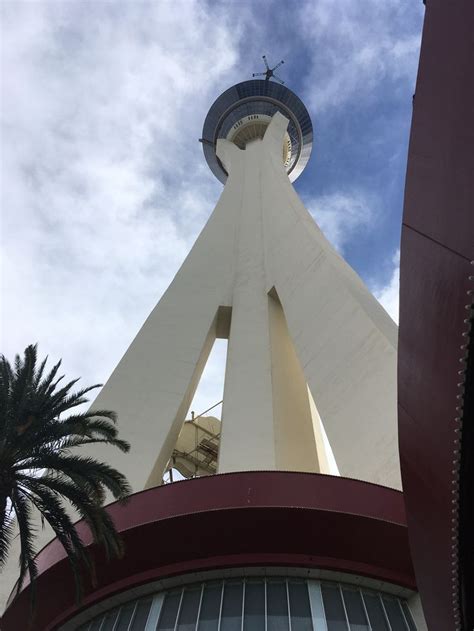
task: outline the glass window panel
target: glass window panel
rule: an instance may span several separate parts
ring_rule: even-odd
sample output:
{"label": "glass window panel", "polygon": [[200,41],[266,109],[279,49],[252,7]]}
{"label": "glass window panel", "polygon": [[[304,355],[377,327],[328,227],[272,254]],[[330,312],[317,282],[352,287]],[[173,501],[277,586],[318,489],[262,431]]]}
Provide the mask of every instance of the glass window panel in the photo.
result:
{"label": "glass window panel", "polygon": [[313,627],[311,617],[311,612],[309,600],[308,589],[306,582],[298,581],[291,581],[288,583],[291,624],[292,631],[312,631]]}
{"label": "glass window panel", "polygon": [[133,622],[130,628],[133,631],[142,631],[145,627],[148,617],[150,609],[152,602],[152,597],[151,597],[138,601],[133,620]]}
{"label": "glass window panel", "polygon": [[247,582],[245,588],[244,622],[244,631],[265,631],[265,584],[261,581],[259,582]]}
{"label": "glass window panel", "polygon": [[346,631],[348,629],[343,605],[338,586],[323,584],[322,583],[321,588],[327,623],[328,631]]}
{"label": "glass window panel", "polygon": [[313,623],[316,631],[322,630],[326,631],[326,620],[322,598],[321,587],[319,581],[309,580],[308,585],[311,608]]}
{"label": "glass window panel", "polygon": [[222,587],[222,583],[213,583],[205,585],[199,618],[198,631],[217,631],[218,627],[219,614],[220,610]]}
{"label": "glass window panel", "polygon": [[282,581],[272,581],[267,583],[267,631],[288,631],[289,629],[288,611],[287,600],[286,583]]}
{"label": "glass window panel", "polygon": [[119,608],[116,608],[107,614],[104,621],[103,626],[102,626],[100,631],[113,631],[115,623],[117,619],[119,612]]}
{"label": "glass window panel", "polygon": [[398,602],[395,598],[383,597],[383,601],[389,620],[392,631],[408,631],[401,609]]}
{"label": "glass window panel", "polygon": [[96,618],[91,624],[89,628],[89,631],[99,631],[103,620],[103,616]]}
{"label": "glass window panel", "polygon": [[199,605],[201,594],[201,586],[195,587],[185,589],[182,602],[179,616],[177,629],[180,631],[194,631],[196,624],[198,615]]}
{"label": "glass window panel", "polygon": [[401,604],[405,614],[405,617],[408,623],[410,630],[411,631],[417,631],[415,623],[414,623],[412,615],[406,602],[403,601]]}
{"label": "glass window panel", "polygon": [[135,609],[135,601],[126,604],[121,607],[119,614],[118,622],[114,631],[128,631],[129,624]]}
{"label": "glass window panel", "polygon": [[181,596],[182,590],[177,590],[166,594],[162,608],[158,625],[156,630],[163,631],[170,631],[174,630]]}
{"label": "glass window panel", "polygon": [[343,591],[343,596],[350,628],[351,631],[369,631],[369,627],[365,613],[361,596],[359,592],[355,590],[344,588]]}
{"label": "glass window panel", "polygon": [[389,629],[382,607],[380,600],[378,595],[370,593],[364,593],[363,596],[370,622],[373,631],[388,631]]}
{"label": "glass window panel", "polygon": [[220,631],[240,631],[242,622],[242,609],[243,587],[242,582],[230,582],[224,584],[224,593],[222,609],[222,617]]}

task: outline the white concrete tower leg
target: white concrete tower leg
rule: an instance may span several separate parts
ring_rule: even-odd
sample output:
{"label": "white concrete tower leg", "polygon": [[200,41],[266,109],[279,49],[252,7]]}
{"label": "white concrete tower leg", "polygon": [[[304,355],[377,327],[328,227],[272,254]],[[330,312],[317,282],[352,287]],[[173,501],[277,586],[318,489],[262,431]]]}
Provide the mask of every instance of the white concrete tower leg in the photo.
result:
{"label": "white concrete tower leg", "polygon": [[282,142],[276,147],[268,149],[260,140],[255,140],[242,152],[226,141],[218,141],[218,155],[230,174],[226,188],[234,205],[233,213],[239,216],[239,230],[237,234],[235,280],[233,290],[233,306],[226,372],[219,463],[219,472],[238,470],[267,469],[318,471],[318,457],[306,382],[288,334],[285,318],[277,296],[268,295],[265,265],[262,196],[262,187],[272,185],[262,177],[261,168],[265,151],[277,151],[281,161]]}
{"label": "white concrete tower leg", "polygon": [[269,295],[269,315],[272,367],[272,383],[275,449],[276,453],[276,469],[281,470],[315,472],[328,471],[320,467],[325,457],[320,458],[317,436],[319,428],[313,421],[312,412],[306,380],[289,334],[284,313],[276,293],[273,289]]}
{"label": "white concrete tower leg", "polygon": [[131,452],[127,454],[102,446],[90,449],[92,455],[107,461],[126,475],[131,483],[134,491],[161,483],[163,471],[170,457],[216,334],[216,316],[220,306],[230,306],[233,275],[233,259],[235,219],[228,211],[227,194],[225,190],[216,208],[175,278],[141,329],[93,404],[93,409],[111,409],[118,412],[120,435],[131,443]]}
{"label": "white concrete tower leg", "polygon": [[[396,357],[397,327],[351,268],[331,247],[299,199],[275,151],[268,151],[261,166],[261,179],[270,184],[262,187],[262,207],[264,211],[265,261],[269,283],[275,286],[285,314],[289,331],[332,447],[341,475],[362,479],[398,488],[400,484],[397,432],[396,379]],[[284,120],[280,114],[276,113],[263,142],[278,146],[278,132],[282,138]]]}
{"label": "white concrete tower leg", "polygon": [[218,141],[217,153],[230,175],[226,187],[230,194],[229,200],[233,206],[231,212],[239,217],[235,256],[236,266],[233,289],[231,326],[228,346],[218,470],[219,473],[239,470],[276,469],[276,460],[274,440],[271,361],[268,303],[264,265],[262,215],[260,203],[260,182],[261,142],[257,141],[242,151],[227,141]]}

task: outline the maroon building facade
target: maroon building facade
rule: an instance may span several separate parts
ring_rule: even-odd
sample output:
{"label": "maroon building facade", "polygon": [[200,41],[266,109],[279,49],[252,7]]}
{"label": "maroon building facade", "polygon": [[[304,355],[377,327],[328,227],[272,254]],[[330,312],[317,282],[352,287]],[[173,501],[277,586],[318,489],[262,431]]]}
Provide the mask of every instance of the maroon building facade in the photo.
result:
{"label": "maroon building facade", "polygon": [[417,582],[430,631],[472,629],[474,624],[473,539],[472,500],[473,469],[472,346],[472,315],[474,262],[474,3],[469,0],[427,0],[409,151],[401,245],[399,350],[398,379],[400,457],[411,548]]}

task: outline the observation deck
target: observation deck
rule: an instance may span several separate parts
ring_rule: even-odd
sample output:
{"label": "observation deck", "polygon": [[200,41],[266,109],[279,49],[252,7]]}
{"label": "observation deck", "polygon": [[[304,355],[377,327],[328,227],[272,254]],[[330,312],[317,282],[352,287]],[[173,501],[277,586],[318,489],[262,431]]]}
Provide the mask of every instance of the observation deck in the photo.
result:
{"label": "observation deck", "polygon": [[313,126],[308,112],[302,101],[290,90],[284,86],[271,81],[259,80],[250,80],[234,85],[219,96],[211,107],[205,119],[201,140],[205,158],[212,172],[224,184],[228,174],[216,154],[216,144],[218,139],[226,139],[235,143],[239,148],[244,149],[247,143],[262,138],[273,116],[277,111],[284,115],[289,121],[282,148],[282,159],[289,177],[292,182],[301,174],[309,160],[311,154],[313,141]]}

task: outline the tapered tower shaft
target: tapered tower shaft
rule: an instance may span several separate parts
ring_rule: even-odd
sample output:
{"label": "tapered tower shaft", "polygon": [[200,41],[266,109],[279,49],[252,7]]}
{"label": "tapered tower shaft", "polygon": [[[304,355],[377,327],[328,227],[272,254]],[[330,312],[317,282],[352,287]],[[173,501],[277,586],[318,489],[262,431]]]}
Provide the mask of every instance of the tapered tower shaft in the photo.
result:
{"label": "tapered tower shaft", "polygon": [[[132,344],[93,406],[118,410],[122,432],[132,445],[131,454],[113,463],[127,474],[136,490],[161,483],[163,471],[171,455],[215,336],[229,337],[218,471],[281,469],[318,472],[324,459],[319,421],[311,409],[307,386],[311,391],[342,475],[400,487],[396,426],[396,326],[353,271],[331,247],[299,200],[286,174],[280,153],[289,120],[276,112],[262,139],[251,140],[243,151],[227,139],[217,140],[217,155],[230,177],[214,212],[174,280]],[[222,324],[223,312],[231,323]]]}

